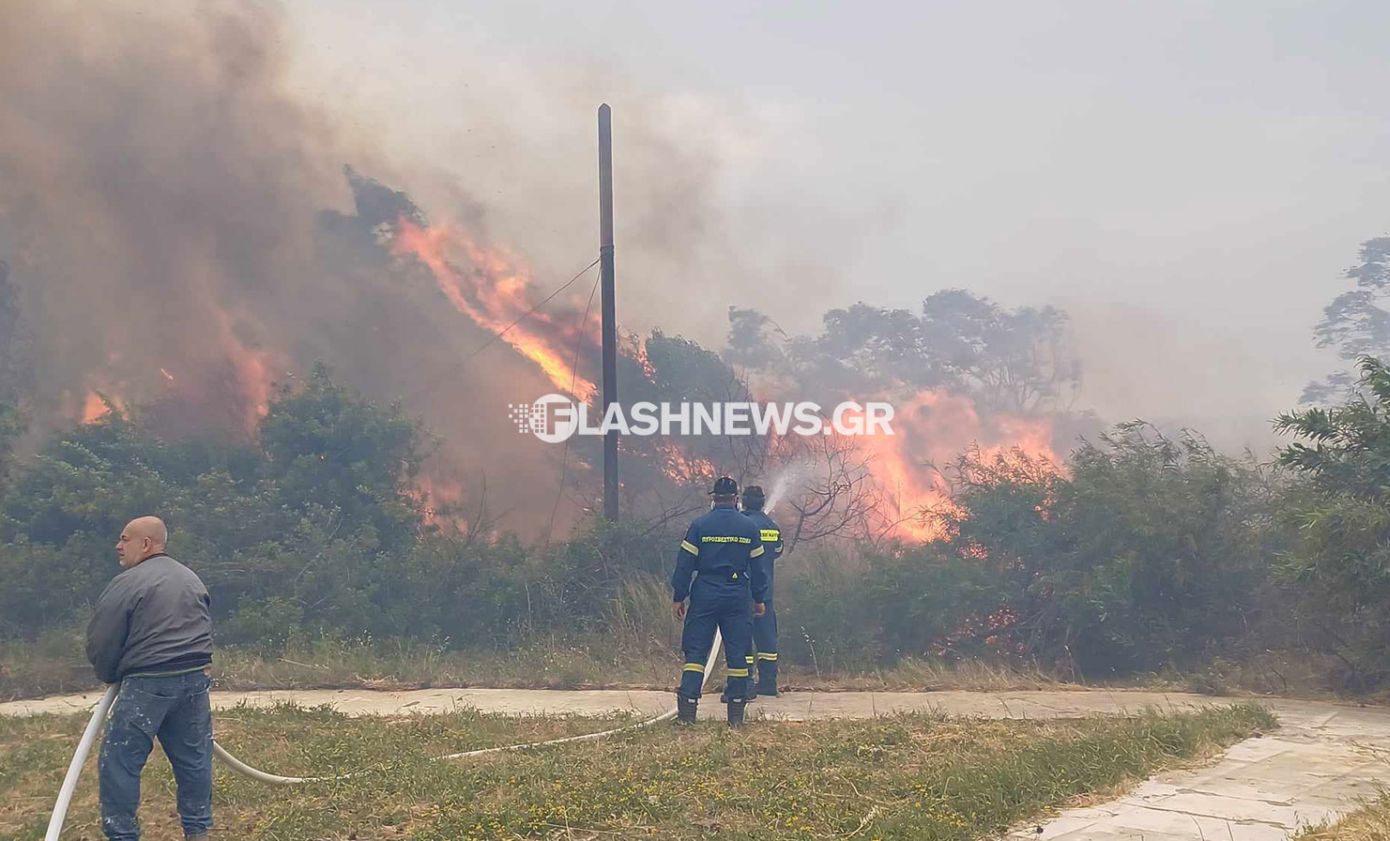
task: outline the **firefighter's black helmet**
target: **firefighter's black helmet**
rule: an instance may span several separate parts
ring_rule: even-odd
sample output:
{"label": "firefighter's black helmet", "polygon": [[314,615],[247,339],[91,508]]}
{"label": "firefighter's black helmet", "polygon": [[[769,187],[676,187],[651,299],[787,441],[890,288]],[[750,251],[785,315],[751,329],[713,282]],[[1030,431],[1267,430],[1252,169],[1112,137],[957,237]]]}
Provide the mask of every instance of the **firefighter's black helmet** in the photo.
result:
{"label": "firefighter's black helmet", "polygon": [[747,510],[762,510],[766,500],[764,491],[762,487],[757,485],[750,485],[745,488],[742,495],[743,507]]}
{"label": "firefighter's black helmet", "polygon": [[724,476],[716,479],[709,494],[713,496],[734,496],[738,494],[738,486],[736,481],[730,477]]}

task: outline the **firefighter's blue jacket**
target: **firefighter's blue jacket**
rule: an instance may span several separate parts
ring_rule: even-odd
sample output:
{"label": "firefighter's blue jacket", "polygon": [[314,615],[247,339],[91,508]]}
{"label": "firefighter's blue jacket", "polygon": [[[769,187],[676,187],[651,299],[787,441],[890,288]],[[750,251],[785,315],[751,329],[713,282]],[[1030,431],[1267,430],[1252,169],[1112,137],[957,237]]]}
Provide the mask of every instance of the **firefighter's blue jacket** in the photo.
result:
{"label": "firefighter's blue jacket", "polygon": [[693,522],[679,548],[675,572],[672,578],[673,601],[684,601],[690,594],[692,576],[698,573],[702,582],[719,585],[750,586],[753,600],[761,604],[770,595],[765,553],[758,525],[731,504],[726,506],[716,506]]}
{"label": "firefighter's blue jacket", "polygon": [[771,589],[775,566],[774,562],[781,557],[784,545],[779,526],[766,513],[760,510],[742,512],[759,528],[760,539],[765,551],[764,559],[769,579],[769,589],[768,598],[772,598]]}

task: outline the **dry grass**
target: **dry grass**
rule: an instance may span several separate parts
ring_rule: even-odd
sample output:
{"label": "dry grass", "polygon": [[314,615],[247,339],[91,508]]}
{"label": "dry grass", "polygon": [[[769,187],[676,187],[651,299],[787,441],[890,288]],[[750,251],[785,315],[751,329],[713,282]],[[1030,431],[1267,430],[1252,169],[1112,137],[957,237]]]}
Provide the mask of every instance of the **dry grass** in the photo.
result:
{"label": "dry grass", "polygon": [[99,686],[88,663],[83,659],[83,639],[73,631],[52,631],[44,634],[36,642],[0,641],[0,700],[35,697],[91,689]]}
{"label": "dry grass", "polygon": [[785,682],[792,689],[800,688],[824,691],[1008,691],[1078,687],[1074,684],[1067,684],[1038,670],[1017,668],[1013,666],[972,661],[953,663],[937,662],[905,657],[891,668],[870,668],[862,673],[848,674],[829,673],[819,677],[795,666],[783,670],[790,674]]}
{"label": "dry grass", "polygon": [[[325,709],[280,708],[271,710],[240,709],[217,714],[218,738],[253,765],[293,774],[368,766],[381,772],[334,783],[275,789],[216,770],[218,836],[276,841],[333,838],[451,840],[475,838],[862,838],[970,841],[994,837],[999,831],[1096,790],[1111,791],[1275,725],[1269,714],[1255,707],[1228,708],[1187,715],[1065,721],[992,721],[911,715],[856,721],[755,723],[735,733],[716,721],[681,730],[665,726],[630,732],[604,742],[577,744],[456,763],[429,763],[428,757],[443,752],[598,730],[613,720],[485,715],[470,711],[401,718],[349,718]],[[0,719],[0,839],[31,841],[38,838],[84,716]],[[168,762],[157,754],[146,772],[144,820],[150,838],[178,837]],[[95,783],[89,768],[78,790],[68,837],[97,837]]]}
{"label": "dry grass", "polygon": [[[1151,678],[1152,684],[1165,688],[1214,695],[1242,695],[1299,698],[1311,700],[1330,700],[1346,696],[1336,688],[1344,683],[1344,667],[1335,657],[1304,652],[1296,653],[1268,651],[1237,659],[1216,658],[1201,668],[1183,672],[1173,671]],[[1383,691],[1378,695],[1357,694],[1360,700],[1383,702],[1390,699]]]}
{"label": "dry grass", "polygon": [[[318,641],[293,643],[280,653],[233,647],[218,648],[215,662],[219,688],[233,690],[336,688],[398,689],[483,686],[501,688],[599,689],[670,689],[676,680],[678,631],[664,605],[636,584],[632,592],[615,602],[609,618],[612,634],[539,638],[512,651],[453,650],[414,641]],[[792,690],[849,691],[1007,691],[1093,687],[1139,688],[1251,697],[1273,696],[1323,700],[1340,697],[1328,686],[1333,665],[1314,657],[1267,654],[1242,662],[1218,660],[1198,671],[1134,676],[1128,679],[1077,684],[1035,668],[975,661],[949,663],[908,657],[889,667],[868,666],[857,672],[823,672],[784,658],[781,671],[781,685]],[[35,643],[0,642],[0,701],[99,688],[82,656],[82,639],[75,631],[51,632]],[[1374,703],[1390,701],[1383,693],[1358,699]],[[663,609],[659,618],[651,607],[654,601]]]}
{"label": "dry grass", "polygon": [[[677,678],[680,659],[676,651],[655,641],[635,639],[616,645],[607,637],[584,640],[546,640],[510,652],[442,650],[418,643],[396,642],[366,644],[332,641],[296,644],[275,655],[248,649],[220,648],[214,657],[219,689],[234,690],[336,688],[398,689],[483,686],[499,688],[596,689],[671,689]],[[789,689],[833,691],[869,690],[886,691],[970,690],[991,691],[1061,688],[1065,685],[1037,671],[973,662],[950,665],[908,658],[889,668],[873,668],[857,674],[817,673],[792,662],[783,663],[780,684]],[[50,644],[41,648],[13,643],[0,643],[0,701],[99,688],[74,641],[64,651]]]}
{"label": "dry grass", "polygon": [[1383,794],[1379,799],[1368,804],[1363,808],[1331,824],[1306,829],[1297,836],[1300,841],[1383,841],[1390,838],[1390,794]]}

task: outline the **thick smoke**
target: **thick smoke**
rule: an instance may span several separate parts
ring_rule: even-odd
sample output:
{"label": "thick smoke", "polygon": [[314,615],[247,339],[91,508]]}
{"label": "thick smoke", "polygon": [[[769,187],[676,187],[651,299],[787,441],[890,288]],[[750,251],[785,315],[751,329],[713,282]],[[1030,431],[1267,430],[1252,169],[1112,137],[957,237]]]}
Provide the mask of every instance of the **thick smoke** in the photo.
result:
{"label": "thick smoke", "polygon": [[492,509],[506,511],[548,465],[533,449],[528,458],[510,451],[520,445],[504,414],[506,398],[480,399],[503,381],[543,394],[540,380],[524,361],[499,346],[464,368],[454,364],[489,335],[446,308],[423,268],[395,259],[379,241],[382,223],[395,222],[391,192],[342,170],[348,160],[370,169],[377,164],[371,145],[287,92],[283,22],[276,13],[252,3],[169,4],[57,2],[13,4],[0,31],[0,257],[9,261],[27,324],[35,337],[36,380],[31,411],[40,426],[74,419],[94,391],[124,404],[149,406],[152,419],[176,432],[207,431],[245,435],[270,395],[270,383],[289,381],[318,359],[329,362],[343,379],[381,400],[408,398],[446,442],[440,463],[475,481],[490,464],[507,464],[506,476],[491,481]]}
{"label": "thick smoke", "polygon": [[[272,389],[325,360],[342,380],[381,401],[401,400],[442,439],[428,485],[466,493],[465,516],[483,501],[512,528],[547,532],[560,453],[516,432],[505,408],[557,389],[530,359],[495,337],[449,303],[440,274],[397,247],[402,219],[438,231],[447,223],[529,284],[494,321],[507,322],[595,254],[592,111],[600,87],[619,92],[619,261],[626,325],[647,323],[708,340],[704,326],[750,294],[732,236],[719,223],[716,174],[743,142],[756,147],[756,126],[742,133],[711,103],[646,97],[629,83],[590,69],[575,73],[569,86],[498,70],[472,88],[464,78],[393,80],[390,95],[404,97],[428,125],[431,97],[443,107],[442,88],[459,95],[448,107],[480,136],[446,149],[424,144],[407,154],[399,135],[349,112],[382,113],[379,103],[346,97],[329,109],[303,93],[287,23],[276,10],[253,2],[141,3],[107,1],[14,4],[0,33],[0,254],[19,289],[35,376],[30,401],[40,427],[91,414],[96,393],[146,410],[151,421],[172,433],[249,434]],[[593,324],[580,325],[590,284],[587,277],[527,324],[549,332],[558,348],[592,350]],[[455,246],[449,272],[493,291],[506,286],[486,260]],[[800,293],[778,306],[779,321],[820,304]],[[540,88],[535,99],[500,101],[527,86]],[[580,358],[580,375],[594,378],[592,359]],[[762,239],[749,251],[776,252]],[[487,73],[477,60],[458,65]],[[419,207],[398,186],[423,199]]]}
{"label": "thick smoke", "polygon": [[314,212],[343,192],[335,161],[342,151],[324,122],[279,90],[283,61],[276,48],[274,17],[252,5],[57,3],[13,4],[0,37],[0,248],[10,258],[26,311],[41,332],[39,401],[50,411],[64,411],[93,388],[138,401],[162,397],[171,387],[236,391],[255,402],[253,371],[236,371],[236,365],[267,366],[281,376],[289,366],[276,339],[292,324],[271,318],[311,277]]}

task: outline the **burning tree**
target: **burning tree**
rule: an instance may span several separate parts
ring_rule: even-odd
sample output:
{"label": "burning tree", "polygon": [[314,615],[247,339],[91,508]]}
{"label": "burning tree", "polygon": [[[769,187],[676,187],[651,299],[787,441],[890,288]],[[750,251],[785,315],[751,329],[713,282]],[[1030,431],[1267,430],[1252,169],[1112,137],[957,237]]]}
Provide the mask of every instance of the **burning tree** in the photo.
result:
{"label": "burning tree", "polygon": [[1017,449],[1050,462],[1075,427],[1064,407],[1079,380],[1079,369],[1065,342],[1065,316],[1052,308],[1008,310],[962,290],[947,290],[925,298],[920,314],[859,304],[826,313],[820,336],[789,336],[763,313],[731,307],[726,359],[745,366],[750,382],[776,395],[818,400],[824,405],[845,400],[885,400],[895,405],[894,435],[865,436],[851,441],[835,441],[813,460],[828,467],[827,475],[810,494],[807,511],[838,510],[858,525],[839,524],[834,533],[853,532],[859,540],[933,540],[942,537],[941,514],[951,508],[951,488],[938,466],[948,464],[972,446],[990,454]]}

